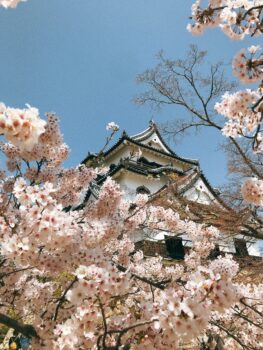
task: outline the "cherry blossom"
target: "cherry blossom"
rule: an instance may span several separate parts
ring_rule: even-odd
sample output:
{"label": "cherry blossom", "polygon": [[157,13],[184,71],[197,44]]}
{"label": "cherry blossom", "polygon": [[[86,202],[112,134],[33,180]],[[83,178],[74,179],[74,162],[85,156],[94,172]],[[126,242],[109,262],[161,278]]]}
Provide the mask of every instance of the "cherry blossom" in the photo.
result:
{"label": "cherry blossom", "polygon": [[119,126],[114,122],[109,122],[106,127],[107,130],[117,131],[119,130]]}
{"label": "cherry blossom", "polygon": [[24,2],[28,0],[0,0],[0,6],[3,6],[5,8],[9,8],[7,7],[14,8],[18,5],[19,2]]}
{"label": "cherry blossom", "polygon": [[[7,173],[1,171],[0,190],[1,280],[0,290],[1,314],[18,316],[20,328],[32,341],[32,347],[36,349],[62,350],[87,349],[118,349],[125,348],[165,350],[187,346],[198,348],[202,342],[209,348],[209,340],[215,334],[224,341],[228,349],[251,348],[262,349],[262,311],[263,285],[238,283],[239,266],[232,255],[223,254],[213,260],[208,257],[222,234],[215,227],[192,221],[186,216],[183,220],[174,209],[153,205],[148,196],[139,194],[132,200],[126,198],[120,186],[109,177],[101,184],[97,193],[87,200],[87,193],[93,190],[97,176],[105,172],[99,161],[90,168],[83,164],[67,169],[63,168],[63,163],[70,153],[59,128],[59,119],[53,114],[47,114],[47,121],[41,120],[37,109],[28,106],[24,109],[13,109],[2,104],[0,108],[0,131],[7,141],[1,144],[1,149],[7,159]],[[211,0],[203,11],[199,0],[192,7],[193,25],[188,26],[191,32],[198,34],[208,27],[220,26],[231,38],[242,39],[246,34],[260,35],[260,8],[262,1],[235,0]],[[261,103],[262,93],[260,89],[225,94],[215,107],[216,111],[226,117],[228,121],[222,131],[227,137],[256,137],[258,150],[261,146],[260,125],[262,117]],[[147,257],[140,251],[135,251],[135,245],[131,238],[134,232],[139,230],[176,236],[186,235],[191,241],[184,263],[167,266],[161,256]],[[234,71],[241,81],[255,81],[262,78],[260,48],[253,46],[237,55],[234,62]],[[262,205],[263,192],[262,179],[248,178],[241,189],[246,202],[257,206]],[[112,121],[106,127],[111,133],[106,146],[120,127]],[[16,7],[18,1],[0,1],[1,6]],[[234,321],[236,334],[231,334],[231,326]],[[24,323],[32,325],[25,328]]]}
{"label": "cherry blossom", "polygon": [[[201,1],[199,0],[192,5],[192,18],[194,23],[188,25],[188,30],[194,34],[202,33],[207,28],[213,26],[218,26],[232,39],[243,39],[245,35],[249,35],[254,36],[262,34],[262,18],[263,0],[257,0],[253,1],[247,0],[212,0],[208,1],[208,7],[204,9],[201,8]],[[252,140],[252,148],[254,152],[261,153],[263,149],[262,126],[263,107],[262,84],[255,90],[249,89],[230,94],[229,91],[223,95],[220,102],[215,103],[215,110],[227,118],[228,120],[222,130],[223,135],[233,138],[241,137],[245,137]],[[262,50],[259,45],[252,45],[247,50],[243,49],[233,58],[233,72],[240,82],[247,84],[261,81],[263,77],[263,61]],[[263,202],[262,183],[262,179],[255,178],[251,178],[246,180],[242,187],[242,193],[246,202],[257,206],[261,206]],[[255,175],[260,176],[257,172]]]}
{"label": "cherry blossom", "polygon": [[[213,261],[207,259],[220,235],[216,228],[181,219],[179,215],[171,209],[152,205],[147,195],[138,194],[132,201],[126,199],[119,185],[110,178],[105,179],[97,196],[85,203],[85,195],[102,169],[80,165],[64,170],[62,164],[66,154],[61,154],[61,146],[66,147],[59,129],[58,118],[52,114],[48,114],[44,129],[31,151],[18,144],[3,143],[1,147],[7,158],[9,170],[14,174],[7,177],[2,171],[0,208],[1,254],[4,259],[1,272],[4,279],[0,295],[3,313],[8,311],[12,300],[16,311],[25,323],[29,318],[35,333],[31,334],[33,347],[39,349],[58,350],[88,348],[92,349],[131,345],[139,349],[168,349],[180,344],[190,342],[196,344],[205,331],[210,331],[212,319],[223,320],[231,309],[240,303],[240,298],[248,296],[234,280],[238,272],[238,265],[231,256],[220,257]],[[135,252],[135,246],[130,238],[134,230],[143,230],[154,232],[165,232],[174,235],[186,234],[191,241],[191,249],[186,256],[184,265],[165,266],[162,256],[146,258],[142,251]],[[261,298],[261,294],[254,288],[255,298]]]}
{"label": "cherry blossom", "polygon": [[263,204],[263,180],[262,180],[255,178],[250,178],[245,181],[245,182],[242,187],[242,193],[244,198],[248,203],[253,204],[257,206],[262,206]]}
{"label": "cherry blossom", "polygon": [[247,90],[239,91],[235,93],[231,94],[227,92],[222,97],[222,101],[215,104],[215,110],[220,114],[224,115],[228,120],[222,131],[225,136],[230,136],[234,137],[248,135],[252,135],[253,133],[260,123],[261,119],[261,112],[257,108],[255,109],[252,108],[257,102],[261,97],[261,94],[262,93],[248,89]]}
{"label": "cherry blossom", "polygon": [[[246,50],[242,50],[234,57],[233,62],[233,72],[242,83],[253,83],[263,79],[263,58],[262,53],[257,54],[261,49],[261,47],[253,45],[247,49],[249,55],[246,54]],[[256,55],[258,54],[258,57]]]}
{"label": "cherry blossom", "polygon": [[46,122],[40,119],[39,114],[37,109],[28,105],[24,110],[7,107],[1,102],[0,109],[0,133],[5,135],[6,138],[14,145],[26,151],[31,151],[32,149],[37,143],[40,136],[44,131],[44,127]]}
{"label": "cherry blossom", "polygon": [[192,6],[192,16],[193,24],[188,24],[187,28],[192,34],[197,35],[202,34],[205,29],[217,26],[221,28],[223,32],[233,40],[242,40],[247,35],[258,35],[262,33],[261,23],[262,17],[262,0],[243,0],[239,1],[235,0],[211,0],[207,1],[207,7],[201,8],[205,1],[197,0]]}

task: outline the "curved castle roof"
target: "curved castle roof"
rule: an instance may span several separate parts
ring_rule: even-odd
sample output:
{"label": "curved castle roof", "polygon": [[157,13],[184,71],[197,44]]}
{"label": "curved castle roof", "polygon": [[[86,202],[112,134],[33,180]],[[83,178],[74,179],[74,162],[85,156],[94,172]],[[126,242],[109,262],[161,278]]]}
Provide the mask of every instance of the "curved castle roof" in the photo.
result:
{"label": "curved castle roof", "polygon": [[188,164],[188,167],[195,166],[199,167],[199,161],[195,160],[178,156],[167,144],[162,137],[156,125],[153,121],[150,121],[148,128],[141,132],[135,135],[130,136],[124,131],[119,139],[115,144],[105,151],[99,154],[88,154],[86,158],[81,162],[85,164],[87,161],[91,160],[99,155],[105,159],[118,149],[125,146],[127,142],[135,146],[149,150],[161,155],[172,158],[180,162]]}

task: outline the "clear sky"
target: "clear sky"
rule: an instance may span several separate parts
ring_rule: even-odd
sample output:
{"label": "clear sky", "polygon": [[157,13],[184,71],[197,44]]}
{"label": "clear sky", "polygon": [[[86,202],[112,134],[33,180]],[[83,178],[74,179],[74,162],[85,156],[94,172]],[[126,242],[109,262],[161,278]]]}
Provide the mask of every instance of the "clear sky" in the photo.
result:
{"label": "clear sky", "polygon": [[[169,58],[182,58],[190,43],[197,43],[200,48],[209,52],[209,61],[214,62],[220,60],[230,61],[233,55],[241,48],[252,44],[252,39],[248,38],[245,42],[232,42],[217,29],[208,31],[201,37],[194,37],[185,30],[190,15],[192,1],[188,0],[29,0],[14,9],[0,9],[0,100],[12,107],[23,107],[25,103],[38,107],[42,115],[48,111],[55,111],[60,117],[64,136],[71,149],[71,154],[67,165],[76,165],[84,158],[88,151],[98,151],[103,144],[106,136],[105,124],[114,120],[131,135],[146,128],[149,120],[153,117],[155,121],[160,122],[183,116],[183,111],[174,107],[162,113],[154,113],[147,107],[137,107],[130,101],[141,89],[135,82],[135,75],[156,64],[155,54],[162,48]],[[223,155],[218,152],[217,147],[220,138],[213,133],[203,133],[196,137],[189,137],[177,146],[171,145],[179,155],[200,160],[201,166],[212,185],[217,186],[225,181],[226,163]]]}

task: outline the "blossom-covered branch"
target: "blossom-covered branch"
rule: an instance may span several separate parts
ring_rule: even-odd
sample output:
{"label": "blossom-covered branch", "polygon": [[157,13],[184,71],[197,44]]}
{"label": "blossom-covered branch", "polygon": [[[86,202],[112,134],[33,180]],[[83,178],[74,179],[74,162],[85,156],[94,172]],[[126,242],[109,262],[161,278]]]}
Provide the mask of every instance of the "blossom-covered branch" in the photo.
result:
{"label": "blossom-covered branch", "polygon": [[[32,141],[27,148],[28,139],[9,137],[9,129],[12,134],[14,130],[5,126],[13,123],[17,115],[21,119],[21,110],[14,109],[14,113],[3,113],[5,124],[3,133],[10,142],[2,144],[1,148],[7,157],[7,165],[12,177],[2,173],[0,210],[2,271],[4,282],[0,288],[1,309],[3,316],[12,310],[24,322],[30,322],[36,333],[26,334],[32,337],[32,347],[57,350],[87,348],[117,349],[132,343],[138,349],[165,349],[184,342],[198,343],[198,339],[209,325],[209,321],[215,312],[224,315],[231,306],[238,304],[239,297],[246,297],[239,285],[232,281],[238,271],[238,265],[229,255],[212,261],[208,259],[209,253],[214,247],[218,234],[218,229],[183,219],[174,211],[157,205],[145,195],[138,194],[134,201],[125,199],[120,187],[108,177],[101,186],[98,198],[81,205],[89,186],[102,171],[95,163],[91,169],[83,165],[68,169],[62,169],[62,163],[68,153],[68,149],[59,130],[58,118],[52,114],[48,114],[46,123],[34,112],[34,118],[27,118],[29,124],[28,129],[33,131]],[[185,260],[185,266],[164,266],[161,257],[145,258],[141,251],[134,252],[134,244],[129,238],[129,234],[141,228],[159,230],[177,234],[183,231],[192,240],[192,248]]]}
{"label": "blossom-covered branch", "polygon": [[262,25],[262,13],[263,5],[262,0],[243,0],[239,1],[231,0],[209,0],[206,8],[201,7],[204,1],[198,0],[192,5],[192,17],[193,23],[188,25],[187,28],[192,34],[197,35],[202,34],[205,29],[208,28],[219,26],[224,33],[232,39],[238,40],[243,39],[247,34],[252,36],[261,34],[263,32]]}

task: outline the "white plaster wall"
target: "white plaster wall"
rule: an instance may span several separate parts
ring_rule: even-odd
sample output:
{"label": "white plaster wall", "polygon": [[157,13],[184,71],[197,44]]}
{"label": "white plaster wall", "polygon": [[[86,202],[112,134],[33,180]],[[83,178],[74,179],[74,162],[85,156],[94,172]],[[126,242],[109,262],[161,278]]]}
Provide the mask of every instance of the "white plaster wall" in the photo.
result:
{"label": "white plaster wall", "polygon": [[120,175],[115,178],[114,179],[119,183],[121,187],[125,192],[130,200],[131,200],[135,197],[136,193],[136,189],[140,186],[144,186],[148,188],[152,194],[156,192],[162,187],[166,184],[166,180],[164,176],[161,176],[158,181],[158,179],[144,176],[126,171],[123,171]]}
{"label": "white plaster wall", "polygon": [[147,145],[150,143],[148,142],[152,142],[152,144],[151,146],[159,149],[168,153],[170,153],[167,148],[163,145],[160,139],[156,133],[154,132],[152,135],[145,140],[140,142]]}
{"label": "white plaster wall", "polygon": [[190,200],[195,201],[199,203],[206,204],[210,204],[215,201],[215,197],[211,194],[209,190],[205,184],[202,179],[199,178],[193,186],[193,187],[188,190],[184,193],[184,197],[185,197]]}
{"label": "white plaster wall", "polygon": [[254,242],[256,243],[249,243],[248,246],[248,251],[250,255],[255,256],[263,256],[263,251],[261,246],[260,248],[260,243],[258,242]]}
{"label": "white plaster wall", "polygon": [[113,164],[117,165],[122,157],[122,159],[124,159],[130,157],[130,155],[131,149],[127,146],[128,147],[123,147],[117,150],[114,154],[109,156],[105,161],[105,164],[108,166],[112,164]]}
{"label": "white plaster wall", "polygon": [[[163,232],[157,232],[153,235],[151,236],[156,240],[164,240],[167,235],[172,237],[177,235],[175,234],[177,233],[173,233],[166,231],[168,232],[161,231]],[[185,234],[181,234],[177,237],[181,237],[183,240],[187,240],[187,241],[186,245],[188,246],[192,246],[192,243],[190,241],[188,242],[189,239],[187,235]]]}

